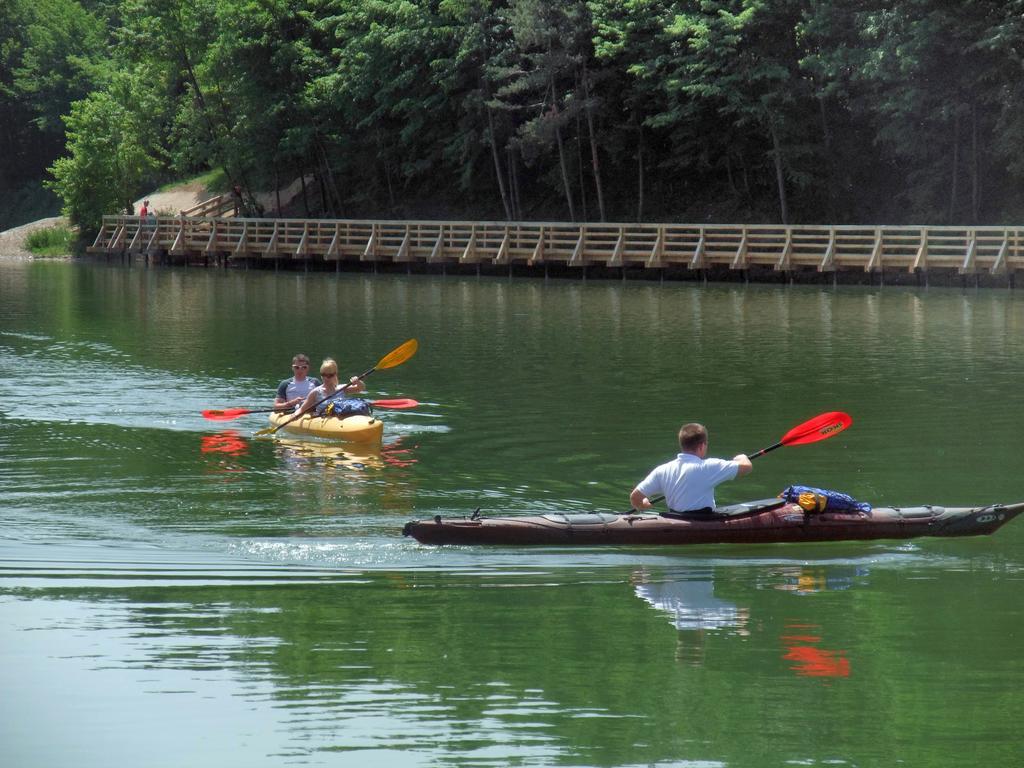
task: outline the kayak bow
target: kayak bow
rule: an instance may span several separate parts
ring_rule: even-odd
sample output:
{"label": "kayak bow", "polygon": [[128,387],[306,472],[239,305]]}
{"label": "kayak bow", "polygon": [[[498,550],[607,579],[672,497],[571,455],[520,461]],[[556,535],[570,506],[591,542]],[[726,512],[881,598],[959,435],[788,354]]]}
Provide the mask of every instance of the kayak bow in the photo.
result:
{"label": "kayak bow", "polygon": [[714,513],[685,515],[640,513],[556,513],[528,516],[488,517],[475,513],[470,517],[420,520],[407,523],[402,534],[428,544],[561,545],[675,545],[727,543],[740,544],[915,538],[921,536],[986,536],[1024,512],[1024,503],[952,508],[938,506],[875,508],[869,512],[840,512],[806,513],[799,505],[778,499],[764,499],[717,509]]}

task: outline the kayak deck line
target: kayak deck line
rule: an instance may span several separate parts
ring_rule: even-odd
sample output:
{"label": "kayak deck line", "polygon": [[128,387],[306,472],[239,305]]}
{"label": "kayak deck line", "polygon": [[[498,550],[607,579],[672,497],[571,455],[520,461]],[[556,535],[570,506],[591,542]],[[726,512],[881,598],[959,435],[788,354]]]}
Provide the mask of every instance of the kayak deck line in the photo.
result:
{"label": "kayak deck line", "polygon": [[478,510],[468,517],[441,517],[411,521],[404,526],[403,534],[426,544],[567,545],[685,545],[690,544],[811,542],[989,535],[1024,512],[1024,502],[970,507],[948,507],[933,505],[914,507],[876,507],[869,512],[851,511],[808,513],[797,504],[765,499],[720,508],[705,514],[657,514],[649,512],[608,513],[598,512],[503,516],[484,516]]}
{"label": "kayak deck line", "polygon": [[364,443],[381,441],[384,427],[383,422],[373,416],[353,415],[341,419],[334,417],[321,417],[310,414],[294,419],[291,414],[272,413],[269,417],[271,425],[286,432],[352,442]]}

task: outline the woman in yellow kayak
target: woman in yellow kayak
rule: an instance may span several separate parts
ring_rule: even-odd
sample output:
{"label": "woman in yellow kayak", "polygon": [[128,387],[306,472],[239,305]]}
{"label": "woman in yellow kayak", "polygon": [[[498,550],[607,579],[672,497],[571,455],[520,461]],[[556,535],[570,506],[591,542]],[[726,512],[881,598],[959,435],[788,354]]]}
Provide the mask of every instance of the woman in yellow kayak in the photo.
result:
{"label": "woman in yellow kayak", "polygon": [[361,398],[354,398],[349,396],[366,390],[365,385],[359,377],[353,376],[345,386],[339,386],[337,361],[327,357],[321,364],[320,371],[321,385],[311,390],[297,412],[305,413],[314,410],[316,416],[335,416],[342,418],[352,415],[370,413],[370,404]]}

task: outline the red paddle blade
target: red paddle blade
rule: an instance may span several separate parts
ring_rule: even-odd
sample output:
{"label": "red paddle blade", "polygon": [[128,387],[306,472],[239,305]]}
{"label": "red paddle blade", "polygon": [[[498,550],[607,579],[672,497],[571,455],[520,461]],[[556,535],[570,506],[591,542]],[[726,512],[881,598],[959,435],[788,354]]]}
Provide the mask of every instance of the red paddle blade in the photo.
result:
{"label": "red paddle blade", "polygon": [[835,411],[822,414],[793,428],[782,437],[780,441],[781,445],[797,445],[811,443],[830,438],[849,427],[852,423],[852,419],[847,413]]}
{"label": "red paddle blade", "polygon": [[242,408],[230,408],[228,409],[210,409],[202,411],[202,416],[209,420],[224,421],[233,419],[243,415],[249,414],[252,411]]}
{"label": "red paddle blade", "polygon": [[384,399],[371,401],[373,406],[378,407],[392,409],[410,409],[418,406],[419,404],[417,400],[406,398],[400,398],[398,399]]}

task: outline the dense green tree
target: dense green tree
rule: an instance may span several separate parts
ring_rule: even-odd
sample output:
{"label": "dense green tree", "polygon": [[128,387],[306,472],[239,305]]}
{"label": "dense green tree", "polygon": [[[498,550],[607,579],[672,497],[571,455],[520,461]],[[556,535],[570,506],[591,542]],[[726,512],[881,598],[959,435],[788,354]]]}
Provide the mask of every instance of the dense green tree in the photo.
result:
{"label": "dense green tree", "polygon": [[1015,221],[1024,166],[1024,0],[954,4],[932,0],[251,0],[0,0],[0,137],[6,150],[0,162],[0,194],[40,173],[64,147],[55,185],[75,219],[94,227],[100,211],[122,210],[153,181],[218,168],[249,194],[303,179],[302,215],[604,220],[903,221],[966,222]]}
{"label": "dense green tree", "polygon": [[133,211],[133,202],[144,180],[151,176],[159,162],[148,147],[149,126],[145,101],[139,101],[139,94],[144,92],[137,79],[118,74],[107,89],[95,92],[72,105],[71,113],[66,118],[68,155],[57,160],[51,168],[54,179],[52,185],[64,201],[64,212],[72,222],[87,230],[98,230],[103,214]]}
{"label": "dense green tree", "polygon": [[981,45],[992,22],[1001,15],[996,4],[944,4],[905,0],[864,14],[864,36],[872,55],[866,59],[862,75],[872,95],[879,138],[901,162],[907,182],[900,196],[910,206],[934,221],[978,221],[982,176],[989,165],[981,135],[990,134],[997,114],[992,108],[993,92],[991,79],[1000,69],[997,50]]}
{"label": "dense green tree", "polygon": [[29,9],[25,33],[27,38],[20,65],[14,72],[14,88],[34,106],[36,123],[42,131],[59,136],[62,132],[62,118],[72,102],[79,100],[104,83],[108,74],[106,35],[103,21],[95,17],[74,0],[35,0],[24,7]]}
{"label": "dense green tree", "polygon": [[[599,104],[605,128],[604,135],[607,155],[613,158],[631,158],[635,163],[635,174],[626,173],[625,178],[635,178],[635,219],[644,219],[646,189],[650,183],[649,178],[659,179],[660,174],[647,172],[646,166],[663,155],[661,150],[666,131],[651,131],[654,125],[678,126],[681,134],[692,136],[691,115],[677,109],[679,104],[670,104],[661,80],[666,68],[673,59],[672,48],[674,41],[662,33],[668,20],[668,3],[663,0],[592,0],[588,3],[593,21],[594,69],[598,70],[597,90],[603,96]],[[624,169],[625,163],[620,161],[616,167]]]}
{"label": "dense green tree", "polygon": [[62,116],[68,112],[71,104],[102,85],[108,73],[106,36],[107,24],[74,0],[0,0],[0,227],[7,219],[7,213],[40,211],[53,205],[52,196],[41,193],[38,178],[42,170],[61,153],[64,137]]}

